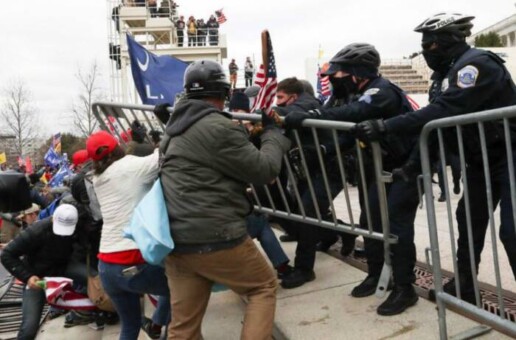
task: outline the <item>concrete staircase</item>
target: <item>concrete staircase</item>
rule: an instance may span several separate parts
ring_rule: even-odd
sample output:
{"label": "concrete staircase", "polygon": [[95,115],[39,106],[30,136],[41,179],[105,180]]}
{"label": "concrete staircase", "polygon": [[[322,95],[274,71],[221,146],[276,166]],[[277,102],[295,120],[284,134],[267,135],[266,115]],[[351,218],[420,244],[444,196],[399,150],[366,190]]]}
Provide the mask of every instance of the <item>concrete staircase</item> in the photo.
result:
{"label": "concrete staircase", "polygon": [[382,76],[388,79],[403,89],[406,93],[411,94],[426,94],[430,85],[428,81],[413,68],[411,64],[395,65],[391,65],[387,64],[380,67],[380,72]]}

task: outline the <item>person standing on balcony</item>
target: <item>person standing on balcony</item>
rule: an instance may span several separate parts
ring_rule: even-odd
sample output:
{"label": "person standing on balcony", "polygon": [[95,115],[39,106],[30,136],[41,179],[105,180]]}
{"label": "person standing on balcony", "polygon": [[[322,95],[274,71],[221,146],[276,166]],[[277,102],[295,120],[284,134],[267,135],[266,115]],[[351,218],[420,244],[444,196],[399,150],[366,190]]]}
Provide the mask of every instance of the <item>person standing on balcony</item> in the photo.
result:
{"label": "person standing on balcony", "polygon": [[187,24],[188,42],[188,46],[196,46],[197,44],[197,25],[194,17],[190,16]]}
{"label": "person standing on balcony", "polygon": [[247,57],[246,60],[244,69],[245,73],[245,86],[248,87],[252,85],[253,79],[254,68],[253,64],[250,59],[250,57]]}
{"label": "person standing on balcony", "polygon": [[231,88],[234,89],[236,88],[237,77],[237,73],[239,69],[235,61],[235,59],[232,59],[231,62],[228,67],[229,69],[230,80]]}
{"label": "person standing on balcony", "polygon": [[198,42],[198,46],[206,46],[206,37],[208,33],[207,30],[207,26],[203,19],[199,19],[198,21],[197,19],[197,32]]}
{"label": "person standing on balcony", "polygon": [[207,23],[208,30],[209,36],[209,40],[210,46],[214,46],[218,45],[218,41],[219,39],[218,34],[219,24],[216,19],[214,15],[211,15],[210,18]]}
{"label": "person standing on balcony", "polygon": [[178,47],[182,47],[183,46],[184,36],[184,31],[185,27],[184,16],[180,16],[178,20],[176,22],[176,29],[178,40]]}

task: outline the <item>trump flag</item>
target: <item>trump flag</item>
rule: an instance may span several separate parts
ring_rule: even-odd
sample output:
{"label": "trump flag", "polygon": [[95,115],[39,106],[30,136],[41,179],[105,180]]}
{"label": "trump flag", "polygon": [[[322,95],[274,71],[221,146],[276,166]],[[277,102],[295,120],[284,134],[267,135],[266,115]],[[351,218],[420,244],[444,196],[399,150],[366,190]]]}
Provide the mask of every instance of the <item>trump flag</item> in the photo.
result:
{"label": "trump flag", "polygon": [[152,105],[163,103],[171,103],[173,106],[176,94],[183,91],[183,79],[184,73],[188,64],[176,58],[169,56],[157,56],[149,52],[129,35],[127,35],[128,48],[131,62],[131,69],[136,88],[142,101],[142,103]]}

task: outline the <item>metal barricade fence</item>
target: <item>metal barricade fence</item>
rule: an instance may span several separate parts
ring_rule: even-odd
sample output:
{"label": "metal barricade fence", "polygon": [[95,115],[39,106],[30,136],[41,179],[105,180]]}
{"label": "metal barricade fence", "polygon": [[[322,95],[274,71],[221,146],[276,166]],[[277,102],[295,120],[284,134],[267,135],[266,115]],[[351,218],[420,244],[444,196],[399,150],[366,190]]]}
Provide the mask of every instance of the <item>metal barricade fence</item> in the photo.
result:
{"label": "metal barricade fence", "polygon": [[[516,324],[508,319],[504,304],[504,297],[511,294],[506,288],[510,286],[514,287],[514,274],[504,258],[499,257],[495,224],[495,208],[501,200],[500,217],[503,221],[500,234],[514,235],[516,223],[516,191],[512,140],[516,141],[516,130],[511,130],[511,119],[516,117],[516,106],[503,108],[435,120],[426,124],[421,134],[420,147],[431,248],[426,251],[430,253],[433,271],[440,332],[440,339],[447,339],[446,307],[451,307],[465,315],[511,336],[516,338]],[[446,149],[455,146],[459,158],[463,185],[463,194],[458,204],[450,195],[446,167],[448,155]],[[485,282],[494,279],[499,309],[496,313],[491,313],[483,309],[477,274],[482,273]],[[436,212],[432,188],[432,165],[438,160],[442,167],[437,171],[443,171],[445,202],[447,208]],[[478,267],[479,254],[482,250],[485,235],[488,229],[491,240],[492,261],[485,261]],[[449,284],[447,290],[443,291],[443,271],[445,266],[454,273],[455,285]],[[458,335],[459,338],[469,338],[489,331],[488,327],[478,327]],[[509,260],[516,261],[514,254],[510,249],[512,245],[504,244]],[[457,205],[457,226],[452,216]],[[485,260],[490,256],[485,248],[483,254]],[[457,237],[455,226],[463,232]],[[452,269],[444,263],[451,260]],[[456,247],[457,238],[463,240]],[[447,222],[447,228],[439,228]],[[460,263],[457,259],[457,254],[462,259]],[[448,250],[452,251],[449,258]]]}
{"label": "metal barricade fence", "polygon": [[[300,131],[291,130],[297,149],[299,163],[294,165],[286,154],[284,158],[282,174],[273,183],[262,187],[250,186],[251,194],[255,202],[255,210],[269,215],[336,231],[358,235],[368,238],[384,241],[384,264],[375,296],[381,297],[385,295],[392,272],[390,253],[390,245],[397,242],[397,238],[390,233],[385,183],[392,181],[390,174],[384,173],[382,169],[381,149],[377,142],[372,144],[367,156],[360,142],[354,146],[358,161],[361,189],[364,199],[363,209],[365,214],[363,229],[358,226],[359,218],[353,214],[346,174],[347,170],[344,164],[343,154],[347,150],[342,150],[338,137],[355,125],[351,123],[328,121],[308,120],[304,122],[303,134],[310,134],[310,145],[303,144]],[[119,138],[122,144],[128,143],[123,136],[134,119],[137,119],[149,129],[164,128],[163,124],[155,118],[152,112],[153,106],[104,103],[94,103],[93,112],[103,128]],[[366,172],[373,170],[364,166],[365,157],[371,160],[374,166],[374,182],[376,183],[379,200],[379,211],[382,223],[380,232],[374,231],[369,203]],[[245,121],[254,122],[260,121],[261,117],[255,114],[232,114],[236,125]],[[347,212],[344,217],[338,215],[334,200],[338,196],[343,198]],[[324,145],[320,137],[322,131],[327,137]],[[298,173],[306,173],[306,179],[299,179]],[[329,211],[321,211],[320,206],[325,207]],[[325,154],[324,150],[333,150]],[[331,162],[332,169],[328,168]]]}

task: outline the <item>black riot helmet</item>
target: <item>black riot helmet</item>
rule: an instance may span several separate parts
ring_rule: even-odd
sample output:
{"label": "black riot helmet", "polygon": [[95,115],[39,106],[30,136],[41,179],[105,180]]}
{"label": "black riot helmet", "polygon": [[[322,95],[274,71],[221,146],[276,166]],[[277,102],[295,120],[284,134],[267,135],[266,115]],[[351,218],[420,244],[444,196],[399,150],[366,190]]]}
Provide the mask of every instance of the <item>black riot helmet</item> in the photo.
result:
{"label": "black riot helmet", "polygon": [[471,21],[476,17],[457,13],[438,13],[429,18],[428,18],[415,28],[414,31],[422,33],[431,33],[436,34],[447,33],[463,39],[471,35],[471,30],[473,26]]}
{"label": "black riot helmet", "polygon": [[330,68],[322,75],[327,76],[331,76],[340,70],[345,71],[356,76],[369,78],[378,75],[378,69],[381,63],[380,55],[373,45],[366,43],[354,43],[343,47],[330,61]]}
{"label": "black riot helmet", "polygon": [[209,98],[207,97],[224,99],[228,96],[230,89],[230,83],[229,83],[222,67],[219,63],[209,60],[199,60],[191,63],[185,71],[184,80],[184,86],[187,98],[194,99]]}

